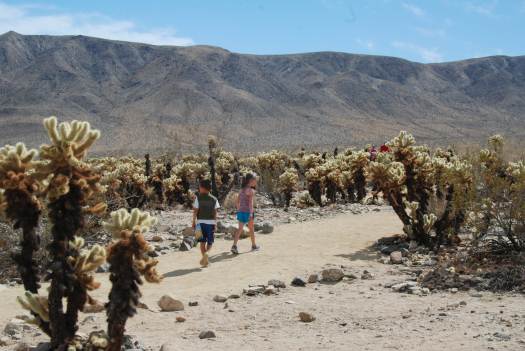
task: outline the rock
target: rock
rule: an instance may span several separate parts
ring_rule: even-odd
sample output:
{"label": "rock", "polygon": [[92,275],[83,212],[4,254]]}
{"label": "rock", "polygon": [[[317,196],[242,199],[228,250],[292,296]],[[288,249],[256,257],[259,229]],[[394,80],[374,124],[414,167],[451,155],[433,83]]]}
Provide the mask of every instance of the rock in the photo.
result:
{"label": "rock", "polygon": [[500,340],[506,341],[510,341],[511,339],[511,335],[507,334],[505,334],[498,332],[496,332],[492,335],[496,338]]}
{"label": "rock", "polygon": [[4,347],[9,345],[10,343],[10,339],[7,337],[6,336],[2,336],[1,338],[0,336],[0,347]]}
{"label": "rock", "polygon": [[364,280],[370,280],[374,279],[374,278],[373,274],[366,270],[364,270],[362,276],[361,274],[361,279]]}
{"label": "rock", "polygon": [[174,345],[171,345],[171,344],[166,343],[161,346],[160,351],[175,351],[179,349]]}
{"label": "rock", "polygon": [[199,305],[198,301],[190,301],[189,304],[190,307],[194,307]]}
{"label": "rock", "polygon": [[408,291],[410,287],[414,287],[417,286],[417,282],[411,281],[406,281],[408,282],[404,282],[392,285],[391,288],[394,292],[404,292]]}
{"label": "rock", "polygon": [[174,298],[169,295],[163,295],[158,302],[158,306],[160,307],[161,311],[165,312],[180,311],[184,310],[184,304],[179,300],[174,299]]}
{"label": "rock", "polygon": [[22,342],[22,343],[17,344],[14,348],[14,351],[31,351],[32,349],[32,347],[27,344]]}
{"label": "rock", "polygon": [[25,330],[29,330],[30,328],[23,319],[13,318],[5,325],[4,329],[4,333],[10,336],[14,336],[14,335],[22,333]]}
{"label": "rock", "polygon": [[257,232],[262,230],[263,228],[263,224],[259,222],[255,222],[254,225],[254,231],[256,231]]}
{"label": "rock", "polygon": [[298,277],[296,277],[292,280],[291,285],[297,287],[302,287],[306,286],[306,284],[304,280]]}
{"label": "rock", "polygon": [[194,237],[186,236],[188,237],[184,237],[179,248],[180,251],[188,251],[192,249],[195,246],[196,242]]}
{"label": "rock", "polygon": [[272,295],[276,293],[276,288],[272,285],[268,285],[270,286],[267,286],[263,292],[266,295]]}
{"label": "rock", "polygon": [[315,318],[312,314],[305,312],[300,312],[299,314],[299,318],[301,322],[308,323],[312,322],[316,319]]}
{"label": "rock", "polygon": [[240,297],[240,295],[236,294],[232,294],[230,295],[229,295],[228,299],[239,299]]}
{"label": "rock", "polygon": [[181,323],[185,322],[186,320],[186,318],[181,316],[177,316],[176,318],[176,322]]}
{"label": "rock", "polygon": [[417,250],[418,246],[418,245],[417,241],[411,240],[413,241],[410,241],[408,248],[409,251],[413,252]]}
{"label": "rock", "polygon": [[329,269],[324,269],[321,274],[322,276],[322,280],[323,282],[332,283],[338,282],[342,280],[345,275],[342,269],[338,268],[327,268]]}
{"label": "rock", "polygon": [[216,233],[226,233],[226,231],[227,225],[226,227],[222,221],[218,221],[216,227]]}
{"label": "rock", "polygon": [[311,284],[313,283],[317,283],[319,281],[319,277],[318,274],[313,273],[315,274],[310,274],[307,280],[307,282]]}
{"label": "rock", "polygon": [[269,234],[273,232],[274,231],[274,227],[272,223],[268,221],[266,221],[262,223],[261,233],[264,234]]}
{"label": "rock", "polygon": [[203,331],[199,334],[199,338],[202,339],[204,339],[215,338],[216,336],[214,332],[210,330],[206,330],[208,331]]}
{"label": "rock", "polygon": [[144,303],[140,302],[137,304],[137,308],[149,310],[149,307]]}
{"label": "rock", "polygon": [[105,305],[97,301],[93,302],[95,303],[90,304],[86,304],[83,309],[83,312],[86,313],[100,313],[104,311],[105,311]]}
{"label": "rock", "polygon": [[187,227],[182,230],[182,235],[185,237],[193,237],[194,235],[194,231],[192,227]]}
{"label": "rock", "polygon": [[400,264],[403,262],[402,257],[403,259],[402,253],[399,251],[395,251],[391,253],[390,254],[390,262],[393,264]]}
{"label": "rock", "polygon": [[286,288],[286,284],[283,281],[275,279],[273,279],[268,281],[267,285],[272,285],[276,288]]}
{"label": "rock", "polygon": [[251,286],[247,289],[244,289],[243,292],[245,295],[250,296],[254,296],[264,292],[265,288],[264,286]]}
{"label": "rock", "polygon": [[223,303],[227,301],[228,300],[227,297],[219,295],[215,295],[213,299],[213,301],[220,303]]}
{"label": "rock", "polygon": [[161,242],[165,240],[161,237],[162,236],[156,235],[152,237],[151,240],[151,241],[156,242]]}
{"label": "rock", "polygon": [[110,263],[103,263],[96,269],[96,273],[105,273],[109,272],[110,265],[108,264]]}

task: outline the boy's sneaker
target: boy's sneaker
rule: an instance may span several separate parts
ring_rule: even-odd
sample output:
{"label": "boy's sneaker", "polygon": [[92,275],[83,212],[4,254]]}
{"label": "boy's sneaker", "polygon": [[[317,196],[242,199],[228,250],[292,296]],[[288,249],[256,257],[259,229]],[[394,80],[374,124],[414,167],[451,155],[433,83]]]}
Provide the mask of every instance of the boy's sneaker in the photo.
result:
{"label": "boy's sneaker", "polygon": [[251,249],[252,253],[254,251],[259,251],[260,247],[261,246],[255,245],[254,246],[253,245]]}
{"label": "boy's sneaker", "polygon": [[233,245],[231,249],[231,253],[235,255],[239,254],[238,249],[236,245]]}

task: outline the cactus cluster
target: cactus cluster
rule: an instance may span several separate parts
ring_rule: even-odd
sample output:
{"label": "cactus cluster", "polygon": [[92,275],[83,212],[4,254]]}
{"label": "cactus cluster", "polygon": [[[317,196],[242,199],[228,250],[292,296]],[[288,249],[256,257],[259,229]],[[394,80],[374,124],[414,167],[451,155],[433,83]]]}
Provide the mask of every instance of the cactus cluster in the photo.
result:
{"label": "cactus cluster", "polygon": [[476,196],[471,214],[469,218],[476,233],[476,239],[481,240],[492,236],[491,243],[496,250],[509,250],[521,251],[525,250],[525,165],[523,161],[511,162],[505,160],[503,151],[504,145],[504,140],[502,136],[496,135],[489,138],[487,148],[480,151],[475,163],[479,167],[476,182]]}
{"label": "cactus cluster", "polygon": [[415,240],[431,248],[437,248],[444,243],[458,240],[457,234],[465,219],[465,204],[472,189],[472,166],[455,155],[444,155],[441,151],[433,155],[426,146],[418,146],[413,136],[406,132],[401,132],[398,136],[391,140],[388,144],[392,152],[378,155],[377,159],[369,164],[367,171],[371,180],[383,194],[403,223],[405,232],[411,240]]}
{"label": "cactus cluster", "polygon": [[[85,304],[95,302],[88,293],[101,285],[95,280],[94,271],[107,260],[110,264],[114,285],[112,290],[131,292],[128,287],[141,282],[137,277],[144,276],[147,281],[158,282],[160,278],[155,269],[156,262],[144,255],[149,249],[141,233],[154,221],[147,214],[134,211],[128,216],[112,217],[113,231],[119,231],[119,238],[107,250],[99,245],[87,247],[82,236],[86,214],[98,215],[105,211],[106,205],[103,200],[109,189],[116,189],[127,182],[130,172],[115,159],[109,158],[87,162],[85,158],[89,148],[99,137],[99,132],[92,129],[89,123],[76,121],[59,123],[54,116],[43,120],[50,142],[41,146],[39,151],[29,149],[22,143],[12,146],[8,145],[0,149],[0,212],[18,228],[22,231],[21,250],[12,256],[17,264],[26,292],[18,298],[19,304],[33,315],[26,321],[38,325],[51,339],[51,350],[120,350],[119,340],[111,337],[113,328],[109,329],[107,341],[93,334],[86,343],[76,337],[78,316]],[[40,239],[36,232],[41,212],[45,208],[50,223],[51,242],[48,247],[51,262],[48,267],[42,267],[33,257],[39,246]],[[130,316],[133,305],[126,310],[108,309],[108,324],[124,327],[121,321]],[[45,278],[50,282],[47,296],[39,295],[40,288],[38,272],[45,268],[48,273]],[[114,306],[122,303],[121,296],[110,295],[108,306]],[[106,175],[102,186],[100,173],[102,169]],[[123,256],[132,257],[131,261],[124,260]],[[114,218],[121,218],[123,222],[117,222]]]}

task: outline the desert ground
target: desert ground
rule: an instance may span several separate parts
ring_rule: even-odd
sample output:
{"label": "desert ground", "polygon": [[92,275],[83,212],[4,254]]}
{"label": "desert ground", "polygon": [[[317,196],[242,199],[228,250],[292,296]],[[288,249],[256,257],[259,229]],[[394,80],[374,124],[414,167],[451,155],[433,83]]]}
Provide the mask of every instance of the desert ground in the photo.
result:
{"label": "desert ground", "polygon": [[[402,265],[388,265],[378,261],[379,256],[371,247],[378,238],[401,233],[401,224],[395,214],[386,207],[378,207],[374,211],[358,214],[342,213],[332,217],[278,225],[273,233],[256,237],[262,250],[250,253],[247,238],[240,243],[241,255],[233,256],[228,252],[232,242],[221,238],[217,239],[208,268],[199,268],[199,254],[197,248],[186,252],[173,251],[159,257],[159,270],[165,277],[161,285],[143,284],[144,306],[127,324],[127,333],[140,343],[133,347],[138,350],[272,350],[525,350],[525,296],[518,294],[497,294],[473,291],[461,292],[434,292],[424,296],[394,292],[389,286],[411,279],[411,273]],[[5,325],[23,312],[14,299],[23,292],[21,287],[5,287],[0,289],[0,327]],[[22,327],[11,336],[3,336],[1,350],[21,349],[22,345],[35,345],[47,340],[36,328]],[[331,284],[317,282],[301,287],[290,286],[294,276],[304,279],[329,267],[342,268],[346,275],[340,282]],[[271,295],[248,296],[242,292],[251,285],[267,284],[273,278],[287,283],[285,288],[275,288]],[[80,332],[87,335],[104,324],[104,312],[81,314]],[[166,293],[184,303],[184,311],[162,313],[156,302]],[[105,302],[109,286],[106,272],[96,275],[103,285],[93,296]],[[307,324],[299,320],[299,312],[307,312],[316,318]],[[215,333],[216,338],[200,339],[199,333],[210,330]],[[228,298],[226,302],[213,301],[217,295]],[[189,302],[198,302],[197,306],[190,306]]]}

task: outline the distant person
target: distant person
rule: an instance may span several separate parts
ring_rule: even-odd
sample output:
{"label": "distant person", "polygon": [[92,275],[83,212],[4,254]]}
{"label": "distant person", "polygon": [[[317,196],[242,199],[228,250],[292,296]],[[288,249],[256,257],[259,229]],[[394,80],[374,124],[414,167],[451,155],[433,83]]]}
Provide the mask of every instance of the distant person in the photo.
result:
{"label": "distant person", "polygon": [[385,143],[380,146],[380,153],[386,153],[390,152],[390,147]]}
{"label": "distant person", "polygon": [[214,196],[210,194],[211,188],[211,181],[207,179],[199,181],[199,190],[193,204],[193,219],[192,226],[194,229],[197,240],[200,244],[200,249],[202,257],[200,263],[202,267],[207,267],[209,263],[209,259],[208,254],[212,247],[214,242],[214,234],[217,216],[217,211],[220,207],[218,200]]}
{"label": "distant person", "polygon": [[251,250],[255,251],[259,250],[259,246],[256,245],[254,229],[254,199],[256,191],[255,190],[257,182],[255,175],[248,173],[243,179],[236,205],[237,209],[238,230],[235,234],[234,241],[231,251],[234,255],[239,253],[237,245],[240,237],[244,229],[244,225],[248,225],[251,242]]}
{"label": "distant person", "polygon": [[377,157],[377,150],[375,145],[371,146],[369,153],[371,155],[369,156],[371,161],[375,161]]}

